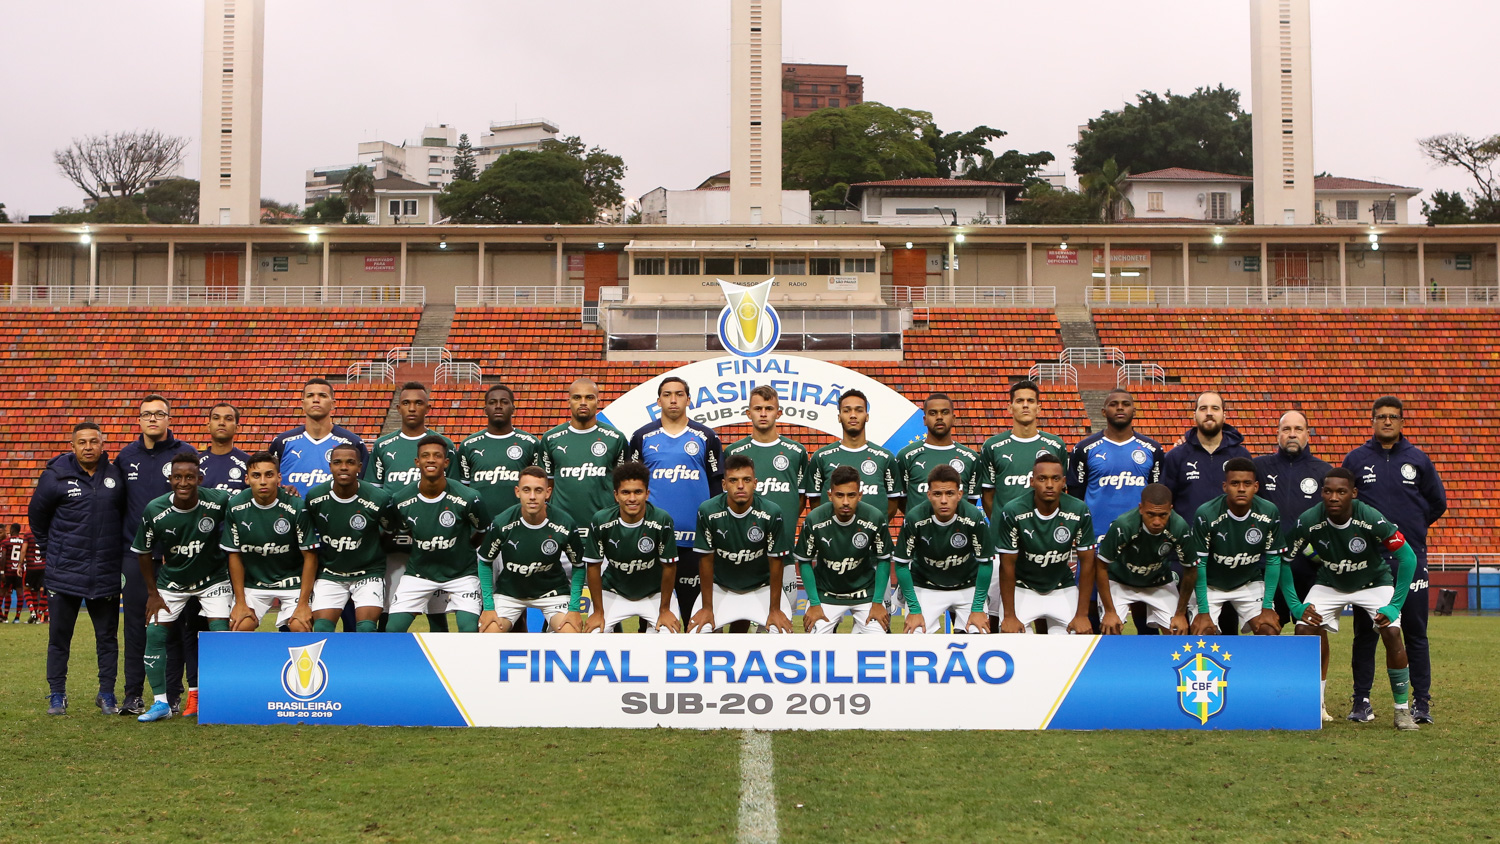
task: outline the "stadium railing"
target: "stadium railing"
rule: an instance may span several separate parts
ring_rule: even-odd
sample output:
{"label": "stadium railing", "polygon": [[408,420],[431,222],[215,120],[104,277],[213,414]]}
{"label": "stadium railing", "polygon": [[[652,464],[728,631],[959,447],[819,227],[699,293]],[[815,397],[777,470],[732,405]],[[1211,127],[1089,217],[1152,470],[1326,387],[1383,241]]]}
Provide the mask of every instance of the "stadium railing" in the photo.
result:
{"label": "stadium railing", "polygon": [[463,307],[581,306],[584,301],[584,288],[579,286],[556,287],[552,286],[457,286],[455,290],[455,306]]}
{"label": "stadium railing", "polygon": [[368,361],[351,364],[346,368],[346,381],[352,383],[366,382],[371,383],[395,383],[395,368],[391,364],[375,361]]}
{"label": "stadium railing", "polygon": [[408,346],[389,349],[386,354],[386,364],[391,366],[408,365],[420,366],[425,365],[437,365],[453,362],[452,353],[445,347],[422,347]]}
{"label": "stadium railing", "polygon": [[1166,384],[1164,369],[1157,364],[1145,363],[1119,365],[1117,373],[1117,386],[1122,386],[1136,384]]}
{"label": "stadium railing", "polygon": [[[781,332],[776,351],[832,352],[872,350],[887,351],[903,349],[902,311],[892,307],[793,308],[784,306],[776,309]],[[673,351],[694,352],[719,350],[718,322],[722,307],[708,308],[684,307],[615,307],[607,309],[600,315],[606,326],[604,342],[606,351]]]}
{"label": "stadium railing", "polygon": [[1132,307],[1235,307],[1304,308],[1345,307],[1492,307],[1500,304],[1500,291],[1492,287],[1449,287],[1425,290],[1418,287],[1308,287],[1272,287],[1264,291],[1259,286],[1204,286],[1184,288],[1173,286],[1153,287],[1131,286],[1106,287],[1095,285],[1087,291],[1090,304]]}
{"label": "stadium railing", "polygon": [[438,364],[434,372],[434,381],[441,383],[482,383],[482,370],[477,363],[466,361],[449,361]]}
{"label": "stadium railing", "polygon": [[1037,287],[1012,286],[944,287],[922,287],[883,285],[881,289],[882,298],[889,305],[918,305],[960,307],[1002,307],[1033,306],[1056,307],[1056,288],[1051,286]]}
{"label": "stadium railing", "polygon": [[1119,347],[1069,347],[1063,349],[1058,356],[1058,363],[1087,366],[1122,365],[1126,362],[1123,351]]}
{"label": "stadium railing", "polygon": [[240,287],[148,286],[127,286],[107,285],[90,288],[86,286],[26,286],[17,288],[11,303],[15,305],[101,305],[124,306],[163,305],[203,306],[266,305],[297,306],[320,305],[358,306],[425,305],[425,288],[420,286],[347,286],[323,288],[316,286],[253,286],[247,289]]}
{"label": "stadium railing", "polygon": [[1032,366],[1028,371],[1028,380],[1039,383],[1059,383],[1073,386],[1076,388],[1078,381],[1077,369],[1068,363],[1039,363]]}

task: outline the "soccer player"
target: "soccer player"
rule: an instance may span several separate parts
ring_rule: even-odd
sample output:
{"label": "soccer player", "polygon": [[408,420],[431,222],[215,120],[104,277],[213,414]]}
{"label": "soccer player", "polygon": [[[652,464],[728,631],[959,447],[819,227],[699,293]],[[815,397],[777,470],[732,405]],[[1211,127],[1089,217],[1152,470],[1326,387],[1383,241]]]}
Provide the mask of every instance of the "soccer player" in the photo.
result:
{"label": "soccer player", "polygon": [[[1409,588],[1394,604],[1401,609],[1401,634],[1411,665],[1412,715],[1416,723],[1432,723],[1430,694],[1431,668],[1427,633],[1429,581],[1426,550],[1427,530],[1447,511],[1446,494],[1441,478],[1429,456],[1402,434],[1403,404],[1396,396],[1384,396],[1376,400],[1372,409],[1372,438],[1346,455],[1341,466],[1353,473],[1361,499],[1391,520],[1401,531],[1416,560],[1416,569]],[[1375,632],[1368,620],[1355,613],[1353,656],[1355,710],[1349,717],[1375,718],[1367,702],[1374,677]]]}
{"label": "soccer player", "polygon": [[[1310,434],[1308,420],[1304,414],[1294,409],[1283,414],[1278,421],[1277,450],[1270,454],[1254,458],[1260,488],[1256,495],[1273,503],[1277,508],[1281,519],[1279,534],[1283,538],[1290,535],[1301,515],[1321,501],[1321,482],[1332,466],[1312,454],[1309,445]],[[1302,599],[1313,584],[1315,567],[1306,557],[1284,562],[1283,575],[1290,572],[1296,594]],[[1280,623],[1284,625],[1292,618],[1279,588],[1275,595]]]}
{"label": "soccer player", "polygon": [[[168,702],[166,651],[168,638],[189,597],[197,596],[213,631],[227,631],[232,594],[225,553],[219,542],[227,513],[229,492],[200,488],[201,476],[196,455],[183,452],[174,457],[168,467],[171,492],[152,501],[146,508],[131,547],[138,559],[138,568],[147,587],[145,615],[150,624],[142,667],[155,695],[153,704],[137,718],[144,723],[172,718],[173,711]],[[161,555],[162,566],[155,567],[154,556]]]}
{"label": "soccer player", "polygon": [[331,386],[327,380],[313,377],[303,385],[301,402],[304,418],[303,424],[277,435],[267,449],[279,462],[285,484],[304,497],[312,486],[332,480],[328,470],[330,450],[341,443],[353,443],[360,451],[362,463],[369,463],[369,452],[358,435],[334,423],[333,416],[335,401]]}
{"label": "soccer player", "polygon": [[886,513],[862,502],[859,473],[851,466],[839,466],[832,471],[826,501],[810,511],[797,541],[796,554],[809,604],[803,623],[805,633],[835,633],[843,616],[852,615],[854,633],[885,633],[889,630],[890,617],[881,600],[890,575],[890,535]]}
{"label": "soccer player", "polygon": [[318,535],[319,568],[312,592],[313,633],[333,632],[344,607],[352,601],[355,606],[356,632],[375,632],[385,605],[385,578],[386,554],[381,543],[382,531],[389,531],[394,517],[390,491],[360,479],[362,472],[359,448],[347,443],[336,446],[330,453],[330,469],[334,480],[310,488],[306,501],[307,518]]}
{"label": "soccer player", "polygon": [[848,389],[840,397],[838,414],[843,433],[841,440],[818,449],[810,459],[811,486],[807,494],[809,499],[820,499],[833,471],[839,465],[853,466],[860,473],[863,502],[887,511],[888,517],[896,514],[898,493],[896,457],[884,447],[866,441],[866,427],[869,417],[868,399],[860,390]]}
{"label": "soccer player", "polygon": [[[1322,484],[1322,502],[1304,514],[1289,540],[1289,557],[1306,555],[1318,562],[1317,581],[1302,602],[1291,590],[1288,578],[1281,578],[1282,590],[1297,620],[1296,635],[1318,635],[1321,639],[1321,667],[1325,702],[1329,651],[1327,633],[1338,631],[1339,617],[1345,607],[1353,605],[1356,615],[1365,614],[1377,627],[1386,652],[1387,671],[1395,704],[1395,727],[1401,730],[1418,730],[1408,703],[1410,672],[1401,633],[1402,603],[1417,567],[1417,557],[1398,528],[1374,508],[1359,500],[1354,473],[1342,467],[1330,470]],[[1383,559],[1383,552],[1390,552],[1396,559],[1395,575]],[[1355,697],[1356,708],[1362,702],[1369,713],[1369,702]],[[1324,705],[1323,721],[1331,721]],[[1350,720],[1372,721],[1373,717]],[[1366,676],[1374,675],[1371,665]]]}
{"label": "soccer player", "polygon": [[26,603],[29,613],[28,624],[46,623],[48,619],[48,595],[45,587],[46,573],[46,560],[30,532],[21,536],[29,556],[23,581]]}
{"label": "soccer player", "polygon": [[568,388],[570,420],[553,428],[542,437],[542,465],[553,484],[553,496],[548,507],[575,525],[587,524],[599,510],[607,508],[613,501],[610,472],[624,460],[627,440],[623,434],[611,426],[598,422],[599,396],[597,385],[591,379],[581,378],[574,381]]}
{"label": "soccer player", "polygon": [[419,482],[393,492],[393,503],[401,529],[411,536],[411,556],[390,600],[387,631],[406,633],[416,613],[425,613],[434,595],[446,595],[448,608],[455,610],[459,632],[477,632],[481,604],[480,583],[474,569],[474,537],[489,525],[489,517],[477,492],[449,479],[451,442],[440,436],[431,434],[418,444],[416,462],[421,474]]}
{"label": "soccer player", "polygon": [[[423,384],[413,381],[402,384],[397,400],[401,423],[400,429],[377,439],[368,463],[364,466],[364,479],[389,490],[394,498],[405,497],[402,490],[417,483],[420,475],[417,458],[418,444],[435,437],[445,444],[449,477],[457,478],[459,473],[456,449],[447,437],[428,428],[426,419],[431,406],[429,391]],[[387,558],[386,572],[388,601],[397,593],[409,559],[411,538],[404,534],[393,537],[393,547]],[[446,604],[440,596],[434,598],[426,612],[431,632],[447,632]]]}
{"label": "soccer player", "polygon": [[[788,553],[795,528],[807,504],[806,490],[810,481],[810,457],[805,447],[797,440],[784,436],[778,426],[782,413],[778,394],[770,385],[761,384],[752,389],[745,413],[751,423],[751,434],[725,450],[726,457],[740,453],[753,460],[757,481],[757,494],[778,506],[782,514],[786,530],[781,538],[787,546],[783,553]],[[788,594],[789,607],[794,606],[797,575],[796,566],[784,566],[783,590]]]}
{"label": "soccer player", "polygon": [[491,524],[480,547],[477,579],[483,608],[479,618],[479,629],[484,632],[508,633],[527,609],[536,608],[542,613],[551,632],[579,632],[577,617],[584,575],[582,534],[563,516],[548,509],[551,487],[543,469],[534,466],[523,469],[516,489],[519,503],[497,516]]}
{"label": "soccer player", "polygon": [[993,517],[994,543],[999,562],[997,593],[990,601],[1002,611],[999,633],[1031,633],[1033,622],[1046,620],[1048,634],[1091,633],[1093,628],[1088,616],[1089,596],[1077,587],[1070,562],[1075,551],[1079,559],[1078,583],[1094,584],[1096,537],[1086,505],[1064,492],[1066,481],[1062,458],[1050,452],[1035,455],[1030,472],[1032,492],[1031,498],[1005,501]]}
{"label": "soccer player", "polygon": [[1009,410],[1012,420],[1011,431],[990,436],[979,450],[979,474],[984,511],[988,516],[1012,501],[1030,499],[1034,491],[1031,482],[1031,472],[1035,459],[1043,453],[1054,454],[1066,465],[1068,455],[1062,438],[1039,429],[1040,389],[1034,381],[1025,380],[1014,383],[1010,388]]}
{"label": "soccer player", "polygon": [[[21,527],[19,523],[11,525],[10,534],[5,543],[5,555],[3,576],[0,580],[0,589],[4,589],[0,596],[0,622],[19,623],[25,598],[25,577],[30,554],[27,541],[21,534]],[[14,619],[9,618],[9,610],[14,607]]]}
{"label": "soccer player", "polygon": [[786,529],[779,507],[755,494],[757,483],[753,462],[748,456],[738,455],[725,461],[724,492],[700,505],[697,515],[694,552],[700,556],[701,588],[687,627],[694,632],[710,632],[732,622],[761,624],[773,632],[791,632],[791,622],[781,607],[784,559],[775,552],[781,546],[780,533]]}
{"label": "soccer player", "polygon": [[[669,375],[658,386],[659,419],[643,426],[633,434],[626,450],[626,460],[644,463],[651,476],[650,494],[652,503],[671,515],[676,530],[678,553],[691,558],[698,507],[722,491],[723,448],[719,439],[707,426],[687,418],[690,390],[685,379]],[[686,617],[700,590],[697,571],[680,570],[675,590],[680,612]]]}
{"label": "soccer player", "polygon": [[1134,431],[1135,406],[1131,394],[1123,388],[1109,391],[1104,405],[1105,429],[1078,442],[1069,458],[1068,494],[1083,501],[1088,507],[1096,530],[1106,531],[1118,517],[1138,507],[1143,487],[1160,480],[1164,453],[1159,443]]}
{"label": "soccer player", "polygon": [[231,403],[221,402],[211,407],[206,424],[206,432],[209,437],[209,447],[199,454],[199,463],[204,475],[204,487],[235,492],[246,489],[245,475],[248,469],[248,454],[235,445],[239,424],[239,410]]}
{"label": "soccer player", "polygon": [[[1110,635],[1122,633],[1123,625],[1116,606],[1145,605],[1148,625],[1160,630],[1167,630],[1173,634],[1187,634],[1186,602],[1195,587],[1196,569],[1190,565],[1185,567],[1181,592],[1170,564],[1173,557],[1180,561],[1188,560],[1184,547],[1189,533],[1187,523],[1173,510],[1171,492],[1164,484],[1152,483],[1143,488],[1139,505],[1113,522],[1100,542],[1096,557],[1104,566],[1098,568],[1096,576],[1098,593],[1103,609],[1099,633]],[[1137,621],[1137,632],[1143,632]]]}
{"label": "soccer player", "polygon": [[[151,394],[142,399],[139,408],[139,437],[122,448],[114,462],[123,475],[126,494],[126,506],[121,547],[128,548],[136,536],[145,510],[152,501],[170,492],[171,463],[178,455],[189,455],[197,460],[197,452],[192,446],[176,438],[170,428],[170,405],[161,395]],[[122,562],[123,581],[124,699],[120,707],[121,715],[141,715],[146,709],[142,695],[145,679],[143,659],[146,647],[146,618],[147,582],[142,579],[135,555],[130,553]],[[178,634],[169,643],[166,669],[170,678],[169,698],[175,706],[182,698],[182,676],[184,665],[196,665],[196,636]],[[190,684],[196,684],[196,676],[188,677]]]}
{"label": "soccer player", "polygon": [[1244,632],[1266,635],[1279,635],[1281,624],[1273,603],[1282,569],[1281,554],[1280,515],[1274,504],[1255,495],[1259,488],[1254,464],[1249,458],[1235,457],[1224,463],[1223,494],[1199,507],[1192,523],[1192,546],[1197,559],[1196,598],[1191,630],[1194,635],[1213,635],[1219,632],[1215,623],[1224,604],[1229,604]]}
{"label": "soccer player", "polygon": [[966,632],[989,633],[985,604],[993,571],[993,553],[987,523],[976,505],[965,498],[960,474],[951,466],[940,463],[928,475],[926,500],[908,510],[897,540],[894,556],[898,581],[905,598],[905,633],[941,633],[943,619],[951,609],[960,619],[967,616],[963,626]]}
{"label": "soccer player", "polygon": [[505,385],[491,385],[484,394],[484,406],[488,427],[463,440],[458,449],[458,479],[479,493],[488,512],[499,514],[518,503],[516,488],[521,470],[528,466],[542,466],[540,439],[514,426],[512,421],[516,408],[513,391]]}
{"label": "soccer player", "polygon": [[923,403],[924,421],[927,431],[924,440],[910,443],[899,450],[896,455],[897,487],[896,495],[898,507],[904,510],[926,499],[928,473],[937,465],[947,464],[959,472],[964,496],[976,503],[980,500],[978,454],[972,449],[953,440],[953,429],[956,417],[954,405],[950,397],[943,393],[932,393]]}
{"label": "soccer player", "polygon": [[231,496],[221,545],[228,554],[228,569],[235,600],[230,617],[232,629],[239,632],[255,631],[274,603],[279,601],[278,626],[299,633],[312,632],[311,610],[312,592],[318,569],[317,539],[312,530],[303,499],[280,488],[282,479],[276,458],[268,452],[258,452],[247,461],[247,488]]}
{"label": "soccer player", "polygon": [[611,473],[616,504],[597,513],[581,536],[583,559],[588,568],[586,577],[593,608],[583,628],[584,632],[604,632],[633,617],[640,618],[652,631],[681,633],[681,624],[671,607],[679,555],[673,519],[669,513],[649,501],[650,471],[640,462],[626,462]]}

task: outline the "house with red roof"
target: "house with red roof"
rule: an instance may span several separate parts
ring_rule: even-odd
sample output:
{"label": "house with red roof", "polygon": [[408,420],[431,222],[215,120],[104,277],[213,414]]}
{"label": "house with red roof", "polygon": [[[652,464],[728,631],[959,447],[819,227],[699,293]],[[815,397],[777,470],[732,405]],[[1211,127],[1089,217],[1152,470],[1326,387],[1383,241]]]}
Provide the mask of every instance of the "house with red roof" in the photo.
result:
{"label": "house with red roof", "polygon": [[1243,206],[1242,195],[1253,182],[1253,177],[1176,167],[1129,175],[1124,193],[1130,204],[1126,218],[1143,222],[1215,222],[1227,224],[1238,223]]}
{"label": "house with red roof", "polygon": [[1408,205],[1410,199],[1421,192],[1421,188],[1350,178],[1327,176],[1319,176],[1314,179],[1315,212],[1319,223],[1338,224],[1366,223],[1372,225],[1403,225],[1408,223]]}

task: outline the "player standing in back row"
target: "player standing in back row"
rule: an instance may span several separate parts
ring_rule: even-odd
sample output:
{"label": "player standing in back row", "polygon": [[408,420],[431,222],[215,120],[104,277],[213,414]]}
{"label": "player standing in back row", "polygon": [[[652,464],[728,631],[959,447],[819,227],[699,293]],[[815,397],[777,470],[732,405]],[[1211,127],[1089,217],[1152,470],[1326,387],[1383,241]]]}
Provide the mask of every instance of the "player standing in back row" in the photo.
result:
{"label": "player standing in back row", "polygon": [[[691,558],[699,505],[722,492],[723,450],[719,438],[707,426],[687,418],[690,388],[684,379],[669,375],[658,386],[659,419],[643,426],[632,435],[626,453],[626,461],[640,462],[648,469],[650,476],[650,503],[666,511],[674,523],[679,557]],[[675,592],[680,612],[686,617],[699,592],[699,573],[690,567],[679,568]],[[586,527],[592,519],[579,524]]]}
{"label": "player standing in back row", "polygon": [[956,417],[954,406],[950,397],[943,393],[933,393],[923,402],[924,420],[927,433],[923,440],[909,443],[897,452],[897,505],[904,510],[926,500],[927,476],[936,465],[947,464],[959,473],[962,492],[965,498],[977,503],[979,499],[979,479],[978,454],[972,449],[953,440],[953,429]]}
{"label": "player standing in back row", "polygon": [[488,427],[463,440],[458,449],[458,479],[479,493],[489,513],[499,514],[518,503],[516,492],[521,470],[529,466],[542,466],[540,439],[513,426],[513,418],[516,408],[513,391],[505,385],[492,385],[484,393],[484,406]]}
{"label": "player standing in back row", "polygon": [[[778,426],[782,413],[779,397],[774,388],[763,384],[752,389],[746,411],[752,428],[751,435],[736,442],[725,450],[725,457],[744,455],[753,461],[757,482],[757,494],[780,508],[786,527],[785,542],[789,544],[793,539],[792,535],[807,502],[806,492],[810,483],[810,455],[801,443],[782,434]],[[794,606],[797,574],[794,566],[784,566],[784,581],[782,585],[788,596],[789,606]]]}
{"label": "player standing in back row", "polygon": [[312,486],[332,480],[328,467],[332,448],[342,443],[352,444],[359,449],[362,463],[370,462],[367,447],[356,434],[334,423],[332,416],[335,404],[332,388],[327,379],[311,378],[303,386],[301,402],[305,423],[276,436],[267,449],[279,462],[284,484],[304,497]]}
{"label": "player standing in back row", "polygon": [[599,388],[591,379],[579,378],[568,387],[569,420],[549,430],[542,438],[542,465],[554,485],[549,508],[558,512],[574,525],[588,524],[594,514],[613,503],[610,475],[613,469],[624,462],[627,440],[622,432],[597,420],[599,408]]}
{"label": "player standing in back row", "polygon": [[869,417],[868,399],[860,390],[850,389],[842,394],[839,401],[839,419],[843,434],[842,439],[818,449],[810,460],[809,499],[819,499],[830,482],[832,471],[839,465],[853,466],[859,474],[863,501],[893,517],[897,510],[896,500],[898,491],[896,460],[893,454],[882,446],[866,441],[866,427]]}
{"label": "player standing in back row", "polygon": [[979,471],[984,513],[991,515],[1013,501],[1031,499],[1033,492],[1031,481],[1033,464],[1041,454],[1054,454],[1066,467],[1068,455],[1061,437],[1039,430],[1038,423],[1040,390],[1035,382],[1024,380],[1011,385],[1009,409],[1013,423],[1010,431],[995,435],[986,440],[979,451]]}

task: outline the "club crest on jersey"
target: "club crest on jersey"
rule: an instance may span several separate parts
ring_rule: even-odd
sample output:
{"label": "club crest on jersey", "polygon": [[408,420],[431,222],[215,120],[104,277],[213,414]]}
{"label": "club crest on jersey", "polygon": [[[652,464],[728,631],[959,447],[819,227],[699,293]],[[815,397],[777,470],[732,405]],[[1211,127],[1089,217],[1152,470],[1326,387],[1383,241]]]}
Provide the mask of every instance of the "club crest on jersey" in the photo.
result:
{"label": "club crest on jersey", "polygon": [[242,474],[242,470],[237,467],[229,469],[228,476],[232,479],[237,480],[241,478]]}
{"label": "club crest on jersey", "polygon": [[603,441],[595,441],[590,448],[592,454],[596,457],[603,457],[607,450],[607,447]]}
{"label": "club crest on jersey", "polygon": [[551,538],[547,538],[542,544],[540,548],[542,554],[549,556],[556,553],[559,547],[557,542]]}
{"label": "club crest on jersey", "polygon": [[962,549],[968,545],[968,536],[962,532],[953,534],[950,540],[952,547],[956,549]]}
{"label": "club crest on jersey", "polygon": [[1303,494],[1308,495],[1312,495],[1317,492],[1318,486],[1316,481],[1311,478],[1304,478],[1300,483],[1300,489]]}
{"label": "club crest on jersey", "polygon": [[285,692],[297,701],[308,701],[318,698],[326,689],[329,677],[327,666],[321,659],[321,652],[327,640],[326,639],[310,645],[288,648],[289,658],[281,669],[281,683]]}
{"label": "club crest on jersey", "polygon": [[1351,553],[1360,553],[1366,550],[1367,544],[1365,540],[1361,537],[1356,536],[1349,541],[1348,546]]}
{"label": "club crest on jersey", "polygon": [[457,523],[457,518],[453,512],[445,509],[439,516],[438,520],[441,526],[448,528],[452,527]]}
{"label": "club crest on jersey", "polygon": [[1400,472],[1403,478],[1407,480],[1415,480],[1417,476],[1417,472],[1416,468],[1413,464],[1407,463],[1402,465]]}
{"label": "club crest on jersey", "polygon": [[767,301],[774,283],[774,277],[748,288],[717,280],[727,300],[718,321],[718,336],[725,350],[742,357],[756,357],[774,349],[780,334],[781,326],[776,310]]}
{"label": "club crest on jersey", "polygon": [[1245,538],[1246,543],[1253,546],[1259,544],[1263,538],[1263,534],[1261,530],[1252,526],[1246,531]]}
{"label": "club crest on jersey", "polygon": [[115,479],[111,477],[104,480],[105,487],[111,489],[115,488],[116,484]]}
{"label": "club crest on jersey", "polygon": [[685,453],[690,456],[696,456],[700,451],[700,444],[695,440],[689,440],[682,446]]}
{"label": "club crest on jersey", "polygon": [[758,526],[751,526],[747,532],[747,537],[750,542],[760,542],[764,539],[765,535],[764,531]]}
{"label": "club crest on jersey", "polygon": [[1177,677],[1176,691],[1181,709],[1190,717],[1205,725],[1209,719],[1223,711],[1227,687],[1227,668],[1205,653],[1200,652],[1189,656],[1186,660],[1174,667]]}
{"label": "club crest on jersey", "polygon": [[523,449],[518,445],[512,445],[507,448],[506,453],[507,457],[512,460],[518,460],[522,457]]}
{"label": "club crest on jersey", "polygon": [[170,478],[171,472],[171,462],[162,467],[162,473],[164,477]]}
{"label": "club crest on jersey", "polygon": [[214,522],[212,518],[206,516],[201,518],[198,524],[198,528],[201,533],[206,533],[211,532],[214,528]]}
{"label": "club crest on jersey", "polygon": [[1070,532],[1068,528],[1064,526],[1059,526],[1054,531],[1053,537],[1055,542],[1064,543],[1070,539]]}
{"label": "club crest on jersey", "polygon": [[948,463],[953,469],[961,474],[965,471],[965,465],[964,461],[958,458],[954,458]]}
{"label": "club crest on jersey", "polygon": [[1138,465],[1144,465],[1147,460],[1147,455],[1142,449],[1135,449],[1131,455],[1131,459]]}
{"label": "club crest on jersey", "polygon": [[366,528],[368,523],[366,518],[363,514],[357,513],[352,515],[349,521],[349,525],[353,530],[362,531]]}
{"label": "club crest on jersey", "polygon": [[785,454],[778,454],[773,459],[772,464],[775,469],[779,471],[784,471],[788,469],[790,464],[789,460]]}
{"label": "club crest on jersey", "polygon": [[291,529],[291,523],[285,518],[278,518],[274,524],[273,529],[276,534],[281,535],[287,534]]}
{"label": "club crest on jersey", "polygon": [[861,532],[854,535],[852,539],[852,543],[855,548],[862,550],[868,546],[869,538],[865,533]]}
{"label": "club crest on jersey", "polygon": [[860,468],[861,473],[865,475],[873,475],[877,472],[877,467],[874,461],[870,459],[866,459],[861,463]]}
{"label": "club crest on jersey", "polygon": [[1172,547],[1170,543],[1164,542],[1159,547],[1158,552],[1159,556],[1165,557],[1170,551]]}
{"label": "club crest on jersey", "polygon": [[639,539],[637,546],[640,553],[647,554],[655,550],[655,542],[650,536],[644,536]]}

